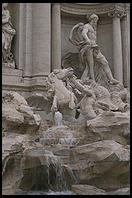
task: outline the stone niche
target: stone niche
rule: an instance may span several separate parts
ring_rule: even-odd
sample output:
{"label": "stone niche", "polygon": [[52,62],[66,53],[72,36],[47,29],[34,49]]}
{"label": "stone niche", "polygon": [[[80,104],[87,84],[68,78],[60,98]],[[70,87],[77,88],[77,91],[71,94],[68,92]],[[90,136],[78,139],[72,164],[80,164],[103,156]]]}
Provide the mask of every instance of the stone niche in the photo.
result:
{"label": "stone niche", "polygon": [[[99,45],[102,52],[108,61],[109,63],[109,65],[113,74],[113,63],[112,44],[112,19],[110,18],[105,14],[103,15],[99,15],[99,19],[97,31],[97,42]],[[78,53],[78,50],[76,46],[72,45],[70,41],[69,40],[69,35],[71,30],[74,25],[81,22],[82,23],[87,23],[86,16],[84,15],[67,14],[62,11],[61,14],[61,51],[62,59],[67,53],[71,52],[74,53]]]}
{"label": "stone niche", "polygon": [[20,3],[10,3],[9,2],[8,7],[7,9],[9,10],[11,18],[11,21],[13,26],[16,31],[16,35],[14,37],[12,41],[12,52],[14,56],[15,64],[15,68],[18,69],[19,69],[19,61],[18,63],[19,59],[18,61],[19,55],[19,49],[18,51],[19,47],[19,17]]}

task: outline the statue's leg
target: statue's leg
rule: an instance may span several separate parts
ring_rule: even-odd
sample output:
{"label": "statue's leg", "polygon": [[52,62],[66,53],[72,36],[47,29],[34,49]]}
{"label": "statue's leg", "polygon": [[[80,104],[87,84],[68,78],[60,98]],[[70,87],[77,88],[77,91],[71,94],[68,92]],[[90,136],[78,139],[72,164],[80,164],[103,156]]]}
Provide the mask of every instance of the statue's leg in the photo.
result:
{"label": "statue's leg", "polygon": [[88,64],[86,62],[86,66],[84,71],[81,77],[81,79],[82,81],[86,79],[88,75]]}
{"label": "statue's leg", "polygon": [[93,53],[93,49],[87,49],[86,52],[86,57],[88,66],[89,64],[90,74],[90,78],[95,81],[94,74],[94,68],[93,70],[94,66],[94,62]]}
{"label": "statue's leg", "polygon": [[102,67],[108,78],[111,84],[116,84],[120,82],[118,81],[115,79],[114,79],[111,71],[107,60],[106,59],[102,54],[100,51],[97,55],[96,57],[95,55],[95,60],[102,65]]}

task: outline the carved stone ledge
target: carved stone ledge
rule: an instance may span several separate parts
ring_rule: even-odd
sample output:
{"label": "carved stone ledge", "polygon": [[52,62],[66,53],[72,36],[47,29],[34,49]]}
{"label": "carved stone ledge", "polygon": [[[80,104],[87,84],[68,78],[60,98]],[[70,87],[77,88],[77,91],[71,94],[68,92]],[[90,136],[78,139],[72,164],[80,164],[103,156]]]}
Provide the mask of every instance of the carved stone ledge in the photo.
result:
{"label": "carved stone ledge", "polygon": [[113,11],[117,8],[122,11],[125,10],[126,5],[124,4],[126,3],[119,3],[117,4],[113,3],[109,3],[105,4],[107,3],[92,4],[88,4],[82,5],[84,4],[69,3],[71,4],[67,3],[61,3],[61,11],[65,13],[79,15],[84,15],[89,14],[89,15],[93,13],[100,14],[106,14],[111,11]]}

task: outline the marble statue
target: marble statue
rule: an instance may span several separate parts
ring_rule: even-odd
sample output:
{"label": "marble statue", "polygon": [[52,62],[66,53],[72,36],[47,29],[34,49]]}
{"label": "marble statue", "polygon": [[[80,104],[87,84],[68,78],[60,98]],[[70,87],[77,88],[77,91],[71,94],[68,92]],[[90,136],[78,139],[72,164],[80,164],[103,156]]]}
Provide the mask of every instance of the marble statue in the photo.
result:
{"label": "marble statue", "polygon": [[[59,112],[58,116],[61,113],[63,115],[67,114],[70,118],[70,116],[74,118],[77,110],[80,111],[80,117],[82,117],[86,119],[91,119],[95,118],[98,114],[103,112],[104,111],[116,111],[118,110],[118,106],[112,102],[110,93],[109,92],[105,87],[99,85],[93,80],[88,79],[84,81],[81,80],[76,77],[73,73],[73,69],[72,68],[68,68],[66,69],[57,69],[50,73],[48,77],[48,82],[49,82],[51,86],[47,92],[47,97],[52,100],[52,104],[51,109],[54,121],[56,123],[55,119],[56,121],[57,112]],[[78,96],[80,93],[80,99]],[[61,117],[60,115],[59,118]]]}
{"label": "marble statue", "polygon": [[[93,119],[94,118],[105,111],[117,111],[119,110],[119,106],[115,103],[112,100],[110,92],[104,87],[95,82],[94,80],[88,79],[84,81],[80,80],[81,79],[76,79],[74,75],[72,76],[74,77],[70,77],[69,81],[70,85],[73,89],[72,90],[75,94],[78,100],[78,103],[76,107],[77,111],[79,111],[80,112],[79,119],[83,119],[84,118],[87,120]],[[78,95],[76,89],[79,91],[80,91],[81,99],[78,98]]]}
{"label": "marble statue", "polygon": [[13,59],[13,54],[11,52],[11,48],[12,40],[14,36],[16,33],[16,32],[12,25],[11,21],[11,17],[9,11],[7,9],[8,3],[2,3],[2,63],[7,66],[12,67],[16,68],[15,67],[15,63]]}
{"label": "marble statue", "polygon": [[111,99],[114,104],[118,107],[119,111],[124,112],[128,111],[129,109],[130,111],[130,105],[129,96],[130,92],[125,88],[124,88],[123,84],[120,83],[115,85],[110,85],[108,91],[109,89],[109,91],[111,95]]}
{"label": "marble statue", "polygon": [[[95,80],[94,71],[94,64],[95,60],[98,64],[100,64],[107,77],[110,84],[115,84],[120,83],[115,79],[113,78],[108,62],[104,56],[101,52],[97,43],[96,44],[97,38],[96,33],[97,35],[96,27],[97,29],[98,16],[94,14],[93,14],[88,17],[87,16],[88,21],[89,22],[85,24],[81,23],[76,24],[71,30],[69,39],[73,45],[75,45],[79,47],[79,53],[82,64],[85,65],[85,69],[82,75],[81,79],[83,80],[87,78],[88,77],[93,80]],[[89,76],[88,74],[89,71]]]}
{"label": "marble statue", "polygon": [[[50,89],[52,93],[53,97],[51,98],[53,98],[51,110],[54,115],[56,113],[54,112],[60,111],[62,114],[67,111],[67,113],[69,116],[70,118],[70,115],[74,114],[74,110],[76,105],[76,98],[74,94],[74,93],[67,89],[67,87],[65,85],[66,78],[73,75],[73,70],[72,68],[68,68],[66,69],[56,69],[51,73],[49,74],[48,79],[49,84],[50,82],[51,87]],[[48,94],[47,92],[49,99],[49,91]]]}
{"label": "marble statue", "polygon": [[82,120],[90,120],[95,118],[99,115],[105,112],[128,112],[130,107],[129,102],[129,92],[125,89],[123,85],[119,83],[117,84],[110,84],[109,89],[101,85],[93,80],[88,78],[84,80],[78,79],[74,73],[73,74],[74,69],[70,67],[65,69],[56,69],[48,75],[47,80],[47,91],[44,96],[40,94],[35,95],[30,98],[30,105],[33,100],[37,102],[36,104],[37,108],[40,104],[46,111],[45,106],[49,108],[47,113],[51,113],[53,122],[57,126],[62,126],[62,120],[72,121],[76,121],[77,119]]}

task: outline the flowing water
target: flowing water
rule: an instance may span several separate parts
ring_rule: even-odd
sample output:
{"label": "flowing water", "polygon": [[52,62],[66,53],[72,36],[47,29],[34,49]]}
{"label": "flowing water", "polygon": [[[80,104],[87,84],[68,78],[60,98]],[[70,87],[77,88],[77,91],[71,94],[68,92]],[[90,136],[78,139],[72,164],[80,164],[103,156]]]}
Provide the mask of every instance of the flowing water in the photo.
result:
{"label": "flowing water", "polygon": [[49,150],[47,154],[45,154],[46,162],[46,169],[48,181],[48,185],[49,189],[52,188],[52,185],[50,180],[52,179],[50,173],[50,169],[51,165],[52,167],[55,172],[56,178],[55,177],[55,182],[56,186],[53,188],[56,188],[56,190],[67,190],[67,187],[65,178],[63,166],[62,167],[61,162],[59,156],[56,156],[50,151]]}
{"label": "flowing water", "polygon": [[29,195],[77,195],[71,191],[67,190],[68,191],[54,191],[50,190],[48,191],[43,192],[45,191],[30,191],[26,194]]}
{"label": "flowing water", "polygon": [[[62,164],[59,156],[54,155],[51,151],[45,150],[45,156],[44,154],[46,161],[46,167],[47,181],[48,189],[50,190],[46,191],[32,190],[27,192],[27,195],[76,195],[73,192],[68,189],[67,180],[66,182],[65,171],[63,170],[67,170],[67,172],[72,180],[75,182],[73,183],[77,183],[77,180],[72,170],[69,166],[64,166],[64,164]],[[53,180],[53,170],[55,173],[55,177]],[[52,166],[52,171],[51,169]]]}
{"label": "flowing water", "polygon": [[4,165],[2,171],[2,177],[4,173],[6,169],[6,168],[9,158],[7,157],[5,160]]}
{"label": "flowing water", "polygon": [[[65,174],[67,173],[68,178],[72,178],[71,179],[74,184],[76,184],[78,183],[77,179],[75,175],[70,167],[64,164],[61,164],[61,162],[60,157],[55,155],[50,151],[46,151],[47,153],[45,154],[46,162],[46,171],[47,177],[48,189],[51,189],[47,192],[39,191],[40,192],[37,191],[38,194],[57,195],[73,195],[73,192],[69,191],[67,183],[67,179]],[[49,145],[61,144],[62,145],[68,145],[70,146],[75,145],[79,143],[79,140],[73,136],[72,132],[70,128],[64,125],[60,125],[58,126],[54,126],[49,128],[45,131],[43,133],[41,138],[40,139],[40,143],[44,145],[44,146]],[[50,180],[53,180],[53,173],[51,173],[51,167],[53,168],[55,173],[54,185],[53,187],[53,182]],[[31,192],[31,191],[28,193],[37,193],[35,192]],[[54,190],[55,188],[55,192]]]}

